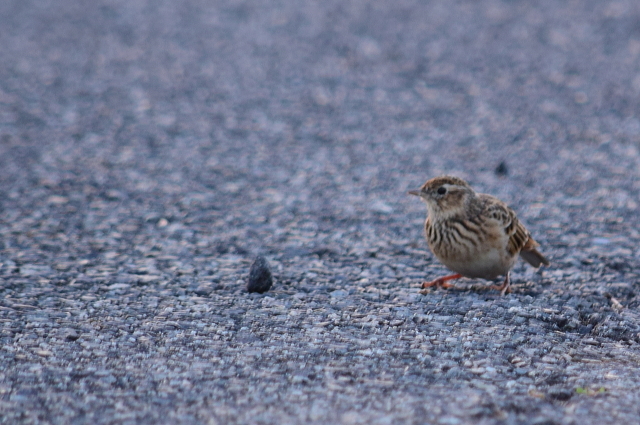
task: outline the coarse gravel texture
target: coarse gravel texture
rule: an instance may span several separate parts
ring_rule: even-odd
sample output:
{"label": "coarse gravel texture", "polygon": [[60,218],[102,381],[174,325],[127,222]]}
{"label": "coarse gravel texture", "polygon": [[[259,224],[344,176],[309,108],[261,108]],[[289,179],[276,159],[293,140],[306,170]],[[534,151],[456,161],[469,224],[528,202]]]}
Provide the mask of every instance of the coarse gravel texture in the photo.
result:
{"label": "coarse gravel texture", "polygon": [[[106,424],[111,423],[246,424],[634,424],[640,416],[640,213],[640,4],[636,1],[509,1],[219,0],[150,1],[134,0],[2,0],[0,14],[0,423]],[[478,190],[496,195],[514,207],[553,264],[537,271],[520,264],[513,270],[513,293],[503,297],[482,288],[486,281],[461,280],[459,289],[417,294],[421,281],[447,273],[428,251],[422,235],[425,206],[405,192],[444,172],[465,178]],[[261,254],[269,261],[276,282],[269,292],[251,295],[246,291],[250,265]]]}

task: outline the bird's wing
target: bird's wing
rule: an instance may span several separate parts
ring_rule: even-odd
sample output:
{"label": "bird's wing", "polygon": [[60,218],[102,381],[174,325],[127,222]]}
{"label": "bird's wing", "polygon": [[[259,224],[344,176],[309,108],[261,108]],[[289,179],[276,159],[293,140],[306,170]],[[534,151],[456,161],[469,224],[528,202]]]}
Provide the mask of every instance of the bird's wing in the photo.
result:
{"label": "bird's wing", "polygon": [[487,215],[497,221],[504,231],[508,238],[507,251],[512,255],[516,255],[523,250],[531,250],[539,246],[531,237],[529,232],[519,221],[514,211],[501,201],[489,195],[484,195]]}
{"label": "bird's wing", "polygon": [[549,265],[548,261],[536,248],[540,245],[532,238],[530,233],[518,219],[514,211],[501,201],[489,195],[483,195],[488,215],[498,222],[503,228],[508,240],[506,248],[510,255],[520,254],[522,258],[534,267],[538,267],[542,264]]}

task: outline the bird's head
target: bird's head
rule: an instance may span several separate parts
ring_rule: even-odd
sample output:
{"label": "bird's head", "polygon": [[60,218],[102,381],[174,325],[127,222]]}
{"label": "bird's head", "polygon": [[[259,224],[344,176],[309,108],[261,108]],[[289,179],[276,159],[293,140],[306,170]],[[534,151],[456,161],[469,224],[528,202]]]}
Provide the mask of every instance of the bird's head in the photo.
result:
{"label": "bird's head", "polygon": [[458,215],[464,213],[466,203],[476,196],[474,190],[463,180],[459,178],[451,176],[439,176],[431,179],[424,183],[419,190],[412,190],[407,193],[420,197],[427,205],[429,215],[434,219],[440,219]]}

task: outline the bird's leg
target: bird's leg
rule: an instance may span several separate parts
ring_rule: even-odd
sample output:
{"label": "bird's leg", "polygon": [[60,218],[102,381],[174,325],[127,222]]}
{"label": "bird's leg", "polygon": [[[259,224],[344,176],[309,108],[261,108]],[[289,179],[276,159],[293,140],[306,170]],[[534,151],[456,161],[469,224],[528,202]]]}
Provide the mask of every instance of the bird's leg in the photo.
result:
{"label": "bird's leg", "polygon": [[502,296],[503,296],[507,293],[511,293],[510,282],[510,272],[507,272],[504,281],[502,285],[493,285],[488,288],[493,289],[499,290]]}
{"label": "bird's leg", "polygon": [[436,286],[434,287],[446,288],[450,288],[454,286],[453,284],[447,282],[447,281],[457,279],[463,277],[461,274],[454,274],[438,278],[430,282],[422,282],[422,289],[426,288]]}

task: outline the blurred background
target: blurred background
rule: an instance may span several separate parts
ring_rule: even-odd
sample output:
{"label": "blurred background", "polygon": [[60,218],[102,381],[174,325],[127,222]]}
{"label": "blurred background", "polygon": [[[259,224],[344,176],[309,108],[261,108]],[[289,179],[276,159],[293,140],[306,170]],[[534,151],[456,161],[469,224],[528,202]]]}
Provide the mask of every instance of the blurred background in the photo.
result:
{"label": "blurred background", "polygon": [[[251,251],[251,246],[274,253],[287,243],[286,225],[308,218],[327,236],[361,223],[384,223],[380,230],[420,237],[414,226],[422,220],[423,206],[404,195],[430,177],[447,172],[466,178],[479,189],[502,197],[530,220],[546,218],[539,232],[554,238],[553,229],[584,230],[585,216],[597,205],[599,211],[590,220],[599,233],[622,230],[604,228],[601,222],[626,217],[637,208],[640,87],[640,6],[634,1],[555,2],[551,1],[403,1],[390,3],[363,1],[178,1],[6,1],[0,4],[0,201],[4,245],[22,246],[18,256],[48,257],[63,245],[81,255],[134,250],[135,235],[160,222],[191,242],[180,249],[206,254]],[[49,249],[34,250],[28,235],[10,236],[11,230],[35,227],[49,234],[64,233],[69,240],[48,241]],[[119,239],[100,237],[111,231],[121,234]]]}
{"label": "blurred background", "polygon": [[[513,206],[559,267],[584,261],[628,262],[637,257],[640,123],[640,6],[634,1],[589,2],[513,1],[288,2],[216,1],[18,1],[0,3],[0,232],[4,255],[19,264],[43,261],[63,271],[160,252],[191,262],[223,255],[251,256],[260,252],[281,258],[296,258],[316,251],[359,255],[395,244],[425,249],[421,229],[425,206],[405,194],[428,178],[448,172],[469,180],[476,189],[497,195]],[[181,264],[176,267],[197,272],[199,267]]]}

